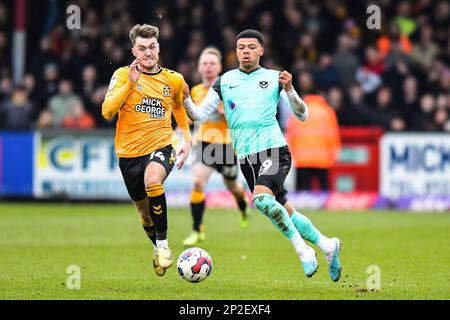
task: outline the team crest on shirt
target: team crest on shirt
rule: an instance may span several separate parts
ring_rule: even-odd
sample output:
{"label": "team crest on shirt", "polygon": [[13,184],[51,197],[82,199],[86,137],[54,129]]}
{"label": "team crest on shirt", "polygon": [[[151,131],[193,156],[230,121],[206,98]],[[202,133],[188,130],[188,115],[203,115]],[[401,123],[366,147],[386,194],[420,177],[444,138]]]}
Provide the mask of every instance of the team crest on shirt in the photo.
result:
{"label": "team crest on shirt", "polygon": [[266,89],[268,86],[268,81],[260,81],[259,84],[262,89]]}
{"label": "team crest on shirt", "polygon": [[142,85],[141,84],[137,84],[137,90],[142,90]]}
{"label": "team crest on shirt", "polygon": [[228,105],[231,110],[233,110],[236,106],[234,102],[232,101],[228,101]]}
{"label": "team crest on shirt", "polygon": [[165,85],[162,91],[164,96],[166,97],[170,97],[171,95],[171,90],[169,86],[167,85]]}

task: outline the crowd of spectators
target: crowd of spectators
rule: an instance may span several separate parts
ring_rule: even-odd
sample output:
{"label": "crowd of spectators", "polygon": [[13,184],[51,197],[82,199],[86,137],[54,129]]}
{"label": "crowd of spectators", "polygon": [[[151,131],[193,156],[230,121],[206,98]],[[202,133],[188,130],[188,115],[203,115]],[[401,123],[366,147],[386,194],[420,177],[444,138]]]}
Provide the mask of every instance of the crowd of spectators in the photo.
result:
{"label": "crowd of spectators", "polygon": [[[313,93],[322,95],[336,112],[340,126],[381,126],[387,131],[450,131],[450,3],[445,0],[396,1],[392,0],[368,1],[334,0],[323,1],[303,0],[265,1],[261,0],[217,1],[197,0],[155,1],[140,0],[72,1],[28,1],[26,67],[26,73],[21,83],[13,83],[12,50],[14,9],[11,1],[0,0],[0,128],[15,130],[54,128],[84,129],[114,126],[115,121],[109,122],[102,118],[100,109],[112,74],[118,68],[131,62],[133,58],[130,52],[129,30],[135,23],[149,23],[160,27],[161,64],[182,73],[190,86],[199,82],[196,66],[199,54],[206,45],[216,46],[223,52],[224,71],[238,67],[235,55],[235,35],[243,29],[252,28],[260,30],[264,34],[266,42],[262,66],[289,70],[294,76],[294,84],[301,95]],[[76,3],[81,9],[81,30],[69,30],[66,26],[66,7]],[[381,29],[368,29],[366,22],[370,15],[366,10],[370,3],[380,6]]]}

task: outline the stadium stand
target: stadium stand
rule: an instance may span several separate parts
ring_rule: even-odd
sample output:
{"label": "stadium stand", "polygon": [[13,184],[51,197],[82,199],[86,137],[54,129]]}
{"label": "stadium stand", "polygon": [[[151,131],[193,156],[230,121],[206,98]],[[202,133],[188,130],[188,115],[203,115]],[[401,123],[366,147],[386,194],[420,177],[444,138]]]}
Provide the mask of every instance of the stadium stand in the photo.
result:
{"label": "stadium stand", "polygon": [[[128,31],[135,23],[153,23],[161,29],[160,42],[163,49],[162,64],[183,74],[191,86],[199,81],[195,68],[198,55],[205,45],[216,45],[224,54],[224,70],[236,67],[234,52],[234,35],[243,28],[254,28],[262,31],[266,38],[266,53],[262,63],[268,67],[290,70],[295,76],[294,83],[301,94],[321,94],[336,112],[340,126],[381,126],[387,131],[419,131],[450,132],[450,45],[449,41],[450,5],[447,1],[378,1],[382,14],[382,30],[367,30],[366,25],[366,1],[273,1],[246,0],[229,2],[223,0],[215,1],[139,1],[120,0],[95,2],[81,0],[69,2],[81,8],[82,30],[68,30],[65,26],[69,1],[27,1],[27,36],[26,73],[21,83],[13,84],[11,61],[14,12],[12,1],[0,1],[0,96],[1,128],[11,130],[62,126],[63,117],[70,113],[71,105],[80,102],[92,117],[95,127],[114,127],[114,122],[106,122],[101,116],[100,107],[111,75],[117,67],[130,63]],[[70,91],[66,96],[61,96],[61,85]],[[26,87],[25,98],[19,95]]]}

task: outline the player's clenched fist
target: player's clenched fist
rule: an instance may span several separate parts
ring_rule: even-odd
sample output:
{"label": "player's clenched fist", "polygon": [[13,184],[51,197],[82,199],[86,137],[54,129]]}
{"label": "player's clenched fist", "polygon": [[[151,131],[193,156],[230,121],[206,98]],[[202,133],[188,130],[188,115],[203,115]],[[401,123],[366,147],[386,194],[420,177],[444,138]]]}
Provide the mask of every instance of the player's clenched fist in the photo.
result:
{"label": "player's clenched fist", "polygon": [[138,81],[141,73],[141,69],[139,67],[140,59],[138,58],[136,58],[132,63],[130,66],[129,75],[128,74],[129,80],[130,82],[135,83]]}
{"label": "player's clenched fist", "polygon": [[292,88],[292,76],[290,73],[286,71],[282,71],[279,76],[279,81],[283,86],[283,88],[286,92],[291,90]]}

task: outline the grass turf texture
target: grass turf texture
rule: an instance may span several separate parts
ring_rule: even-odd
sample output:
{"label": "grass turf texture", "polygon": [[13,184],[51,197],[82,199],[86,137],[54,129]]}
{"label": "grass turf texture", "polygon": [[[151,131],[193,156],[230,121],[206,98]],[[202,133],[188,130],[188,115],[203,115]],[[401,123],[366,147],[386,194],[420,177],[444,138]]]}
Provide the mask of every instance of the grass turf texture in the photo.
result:
{"label": "grass turf texture", "polygon": [[[139,222],[138,216],[132,205],[26,204],[0,204],[0,299],[234,299],[450,299],[450,214],[416,214],[397,212],[304,212],[324,234],[341,238],[344,243],[341,258],[344,269],[341,280],[336,284],[329,279],[326,262],[318,248],[319,270],[313,278],[306,278],[291,245],[268,220],[256,211],[252,211],[252,222],[247,230],[239,230],[237,211],[207,209],[205,219],[207,238],[200,246],[209,252],[213,260],[213,269],[210,278],[201,283],[191,284],[180,278],[174,265],[162,279],[155,275],[152,266],[152,248]],[[169,239],[175,258],[185,249],[180,243],[190,232],[191,220],[189,210],[169,209]],[[371,265],[380,266],[382,290],[377,291],[367,290],[367,268]],[[69,290],[66,285],[68,265],[78,265],[81,269],[81,290]]]}

